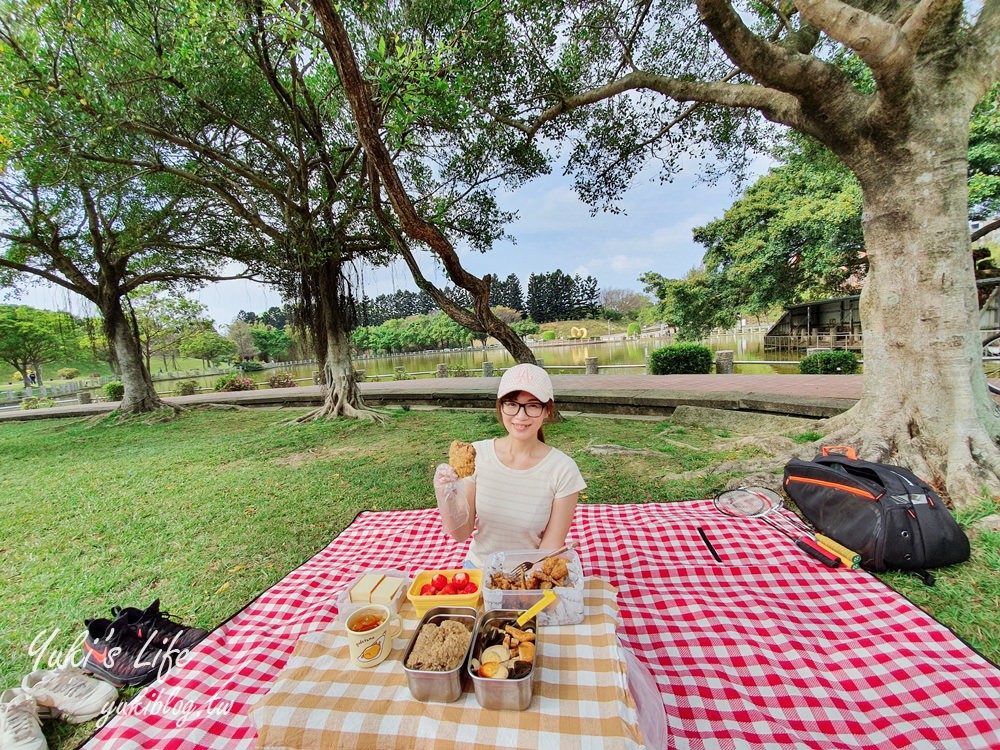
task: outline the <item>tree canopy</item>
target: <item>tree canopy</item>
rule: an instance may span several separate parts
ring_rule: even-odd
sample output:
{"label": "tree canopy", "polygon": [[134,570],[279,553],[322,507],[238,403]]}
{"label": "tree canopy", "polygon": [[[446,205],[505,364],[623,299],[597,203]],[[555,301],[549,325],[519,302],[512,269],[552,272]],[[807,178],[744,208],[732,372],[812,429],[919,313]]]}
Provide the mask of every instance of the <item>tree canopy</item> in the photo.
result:
{"label": "tree canopy", "polygon": [[[674,321],[687,336],[696,337],[712,327],[731,325],[737,317],[758,315],[790,304],[859,293],[868,271],[862,228],[862,193],[856,178],[834,154],[812,139],[793,134],[780,142],[773,154],[778,164],[748,187],[723,216],[694,230],[694,239],[706,248],[701,271],[679,282],[665,285],[654,271],[642,277],[670,305]],[[995,86],[973,111],[970,133],[969,219],[991,218],[1000,198],[1000,182],[991,176],[1000,173],[1000,151],[996,149],[997,96],[1000,86]]]}
{"label": "tree canopy", "polygon": [[67,323],[65,314],[45,312],[24,306],[0,305],[0,360],[14,368],[20,375],[26,388],[30,384],[29,371],[35,373],[38,386],[43,384],[42,365],[56,360],[67,353],[70,347],[65,335],[66,328],[74,328]]}
{"label": "tree canopy", "polygon": [[986,487],[1000,494],[1000,425],[979,367],[978,306],[968,232],[969,127],[973,109],[1000,77],[1000,4],[934,0],[909,3],[866,0],[794,0],[781,6],[725,0],[666,0],[624,4],[608,0],[567,0],[541,3],[525,1],[481,6],[451,5],[463,18],[462,33],[451,35],[461,63],[437,70],[441,76],[460,76],[467,101],[530,139],[565,147],[578,192],[595,206],[616,207],[631,180],[652,162],[665,182],[692,157],[713,154],[737,171],[778,132],[770,123],[786,126],[823,144],[854,174],[862,196],[862,231],[869,270],[860,303],[864,332],[865,391],[856,407],[828,424],[828,441],[855,445],[862,456],[878,460],[891,457],[942,486],[955,498],[971,497]]}
{"label": "tree canopy", "polygon": [[[351,379],[347,333],[355,323],[352,285],[357,264],[384,262],[398,251],[378,216],[378,201],[372,201],[371,164],[360,147],[338,74],[323,48],[310,13],[282,2],[232,3],[210,0],[167,5],[146,0],[128,4],[98,0],[28,6],[7,1],[1,23],[8,77],[3,88],[15,94],[7,100],[4,159],[30,146],[38,156],[34,164],[56,176],[65,153],[94,172],[115,170],[180,188],[225,209],[202,219],[197,226],[227,240],[216,259],[229,258],[248,264],[256,275],[280,287],[286,299],[295,300],[294,321],[308,330],[330,386],[326,405],[317,415],[365,413]],[[406,125],[394,132],[392,159],[400,182],[413,197],[413,206],[430,224],[477,249],[485,249],[501,233],[505,215],[497,209],[486,183],[491,177],[490,141],[442,127],[418,139],[421,129]],[[396,54],[384,44],[395,25],[395,16],[388,10],[358,15],[370,43],[381,37],[383,54]],[[27,122],[40,134],[59,133],[62,141],[34,138]],[[187,271],[187,280],[212,277],[203,269]],[[468,149],[444,149],[445,142],[458,138]],[[227,233],[211,223],[212,219],[228,221]],[[502,322],[490,322],[502,336]]]}

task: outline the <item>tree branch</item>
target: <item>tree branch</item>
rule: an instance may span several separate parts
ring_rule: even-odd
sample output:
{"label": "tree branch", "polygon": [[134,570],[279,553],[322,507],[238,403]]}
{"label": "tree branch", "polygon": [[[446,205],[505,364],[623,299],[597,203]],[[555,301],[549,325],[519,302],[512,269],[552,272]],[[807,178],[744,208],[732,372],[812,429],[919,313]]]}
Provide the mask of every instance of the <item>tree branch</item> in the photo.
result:
{"label": "tree branch", "polygon": [[384,208],[378,201],[373,200],[372,207],[381,224],[390,237],[394,246],[402,256],[418,288],[427,293],[442,310],[457,323],[471,330],[477,330],[480,326],[480,322],[470,312],[453,301],[424,276],[408,244],[405,239],[385,213]]}
{"label": "tree branch", "polygon": [[233,280],[258,280],[258,275],[245,273],[231,276],[207,275],[197,272],[164,272],[152,272],[136,276],[121,285],[123,294],[127,294],[146,284],[155,283],[171,282],[184,280],[213,282]]}
{"label": "tree branch", "polygon": [[970,37],[971,44],[966,48],[961,71],[978,83],[976,100],[982,97],[1000,77],[1000,1],[985,2]]}
{"label": "tree branch", "polygon": [[41,278],[54,284],[81,295],[92,302],[97,303],[96,294],[96,288],[89,284],[81,286],[70,280],[42,269],[14,262],[0,257],[0,267],[5,267],[23,273]]}
{"label": "tree branch", "polygon": [[[912,60],[916,47],[911,47],[899,28],[875,15],[837,0],[795,0],[800,13],[803,17],[823,30],[827,35],[856,52],[878,77],[896,75]],[[936,4],[943,0],[922,0],[921,5]]]}
{"label": "tree branch", "polygon": [[931,31],[937,20],[954,9],[956,5],[961,6],[961,0],[921,0],[901,27],[901,34],[906,39],[909,46],[914,52],[922,46],[924,40]]}
{"label": "tree branch", "polygon": [[426,244],[441,261],[449,278],[472,294],[474,314],[480,324],[475,327],[498,338],[517,361],[534,361],[534,356],[529,347],[505,324],[492,313],[489,306],[490,277],[479,278],[465,270],[452,244],[439,228],[419,215],[399,176],[388,150],[379,133],[380,119],[367,83],[362,76],[349,38],[339,15],[329,0],[312,0],[312,6],[323,28],[323,42],[336,68],[346,97],[350,103],[359,142],[363,145],[368,158],[373,190],[377,190],[376,175],[384,188],[403,232],[409,237]]}
{"label": "tree branch", "polygon": [[999,229],[1000,229],[1000,218],[997,218],[981,226],[970,235],[970,241],[974,242]]}
{"label": "tree branch", "polygon": [[[96,162],[141,167],[149,170],[173,175],[210,190],[219,196],[238,216],[246,221],[252,226],[273,239],[279,240],[285,235],[263,220],[257,212],[247,209],[246,202],[223,188],[222,184],[185,169],[173,167],[161,162],[154,162],[141,159],[131,159],[111,157],[85,152],[77,152],[80,157]],[[224,182],[231,182],[223,176]]]}
{"label": "tree branch", "polygon": [[798,95],[810,94],[818,81],[831,89],[842,88],[849,85],[842,75],[831,66],[811,56],[778,44],[771,43],[750,30],[728,0],[696,0],[701,20],[733,63],[743,71],[765,86]]}
{"label": "tree branch", "polygon": [[625,92],[635,90],[648,90],[663,94],[678,101],[688,101],[758,110],[769,120],[798,128],[807,128],[808,124],[797,99],[792,95],[775,89],[759,86],[713,82],[697,82],[656,75],[637,70],[605,85],[567,98],[543,111],[532,124],[519,128],[531,137],[545,124],[564,113],[606,100]]}

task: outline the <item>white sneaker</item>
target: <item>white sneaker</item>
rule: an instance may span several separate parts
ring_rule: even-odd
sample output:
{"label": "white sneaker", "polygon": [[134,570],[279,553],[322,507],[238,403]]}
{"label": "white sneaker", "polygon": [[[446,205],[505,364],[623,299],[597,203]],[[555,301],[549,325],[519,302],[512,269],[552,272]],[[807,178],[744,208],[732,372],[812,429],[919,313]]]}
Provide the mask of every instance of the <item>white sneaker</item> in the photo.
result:
{"label": "white sneaker", "polygon": [[4,750],[48,750],[47,742],[42,732],[37,704],[31,696],[19,688],[6,689],[0,696],[0,747]]}
{"label": "white sneaker", "polygon": [[70,723],[80,723],[90,720],[111,709],[118,697],[117,689],[105,681],[86,676],[81,670],[73,668],[65,668],[51,671],[42,670],[33,672],[24,677],[22,683],[23,690],[33,697],[39,707],[47,707],[61,714],[60,718]]}

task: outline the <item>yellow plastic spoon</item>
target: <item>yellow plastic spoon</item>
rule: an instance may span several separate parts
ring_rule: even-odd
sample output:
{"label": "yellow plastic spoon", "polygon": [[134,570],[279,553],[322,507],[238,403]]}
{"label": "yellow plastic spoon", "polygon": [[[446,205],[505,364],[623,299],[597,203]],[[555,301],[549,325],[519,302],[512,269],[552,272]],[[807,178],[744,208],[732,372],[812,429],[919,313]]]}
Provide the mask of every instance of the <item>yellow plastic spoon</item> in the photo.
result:
{"label": "yellow plastic spoon", "polygon": [[559,598],[552,589],[547,589],[543,591],[542,598],[534,605],[519,616],[516,620],[517,626],[522,627],[536,615]]}

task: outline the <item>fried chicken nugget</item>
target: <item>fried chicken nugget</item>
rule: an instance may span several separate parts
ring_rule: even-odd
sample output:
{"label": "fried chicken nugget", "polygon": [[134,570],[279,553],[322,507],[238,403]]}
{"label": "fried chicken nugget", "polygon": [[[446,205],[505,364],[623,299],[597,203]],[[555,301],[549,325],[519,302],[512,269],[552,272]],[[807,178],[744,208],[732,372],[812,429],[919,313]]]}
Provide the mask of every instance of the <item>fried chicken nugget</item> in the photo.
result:
{"label": "fried chicken nugget", "polygon": [[554,558],[551,557],[544,560],[542,570],[545,574],[555,579],[564,578],[568,575],[568,566],[564,559],[556,557]]}
{"label": "fried chicken nugget", "polygon": [[476,450],[470,443],[454,440],[451,444],[449,450],[449,463],[455,471],[459,478],[471,476],[475,470],[475,464]]}

